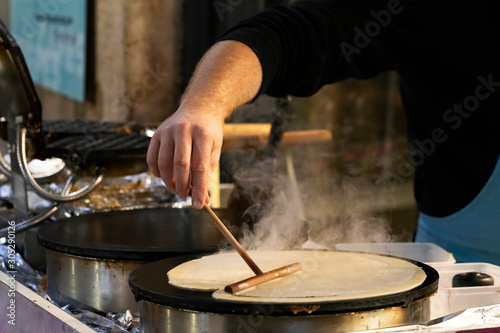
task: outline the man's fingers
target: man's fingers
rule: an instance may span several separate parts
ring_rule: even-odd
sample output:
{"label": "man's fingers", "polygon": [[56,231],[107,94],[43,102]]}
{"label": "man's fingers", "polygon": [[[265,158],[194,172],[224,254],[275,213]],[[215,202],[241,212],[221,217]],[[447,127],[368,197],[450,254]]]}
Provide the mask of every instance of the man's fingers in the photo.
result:
{"label": "man's fingers", "polygon": [[209,172],[210,163],[213,140],[204,131],[200,131],[195,137],[193,143],[191,161],[191,173],[192,195],[192,204],[194,208],[198,209],[202,208],[204,202],[206,202],[207,196],[207,185],[209,176],[208,172]]}
{"label": "man's fingers", "polygon": [[175,113],[172,117],[168,118],[158,129],[151,141],[147,156],[148,165],[155,176],[160,176],[170,191],[182,198],[187,197],[191,191],[193,207],[201,210],[204,202],[209,203],[207,187],[209,175],[217,165],[222,141],[222,123],[213,122],[211,118],[206,119],[194,118],[187,113]]}
{"label": "man's fingers", "polygon": [[175,151],[173,157],[173,176],[177,194],[182,198],[189,196],[190,185],[189,181],[190,175],[192,148],[192,143],[191,128],[187,126],[181,126],[175,130]]}
{"label": "man's fingers", "polygon": [[160,177],[161,175],[158,166],[158,157],[160,145],[160,142],[157,137],[153,136],[150,142],[147,153],[147,157],[146,160],[150,170],[155,177]]}
{"label": "man's fingers", "polygon": [[162,179],[167,187],[172,193],[177,194],[176,185],[174,181],[173,172],[173,167],[172,162],[175,148],[175,144],[172,140],[168,139],[163,142],[159,148],[158,157],[158,167],[160,175]]}

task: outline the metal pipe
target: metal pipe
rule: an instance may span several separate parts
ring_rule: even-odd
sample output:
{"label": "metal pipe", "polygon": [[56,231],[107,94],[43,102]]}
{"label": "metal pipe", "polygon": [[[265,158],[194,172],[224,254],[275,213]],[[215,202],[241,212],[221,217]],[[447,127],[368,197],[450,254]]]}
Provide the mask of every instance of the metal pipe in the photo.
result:
{"label": "metal pipe", "polygon": [[[32,217],[16,224],[15,227],[16,232],[21,232],[29,229],[33,227],[48,218],[56,212],[58,208],[58,204],[54,204],[45,211],[37,216]],[[65,195],[69,192],[74,183],[75,178],[70,175],[62,191],[62,194]],[[4,228],[0,229],[0,237],[5,237],[8,233],[9,226]]]}
{"label": "metal pipe", "polygon": [[103,178],[103,173],[98,173],[91,182],[79,190],[69,194],[65,194],[61,195],[49,192],[41,187],[34,178],[28,168],[26,153],[26,135],[27,129],[21,126],[18,126],[16,132],[17,132],[16,139],[16,154],[23,177],[26,179],[33,189],[35,193],[46,200],[58,202],[68,202],[77,200],[87,195],[95,189],[101,182]]}
{"label": "metal pipe", "polygon": [[[16,222],[15,229],[16,233],[21,232],[26,230],[47,219],[48,218],[57,211],[58,207],[56,203],[50,207],[44,212],[36,216],[27,219],[21,222],[17,223]],[[4,237],[8,235],[8,232],[10,227],[6,227],[1,229],[0,230],[0,237]]]}
{"label": "metal pipe", "polygon": [[2,153],[0,151],[0,172],[4,174],[7,178],[11,178],[11,167],[5,160]]}
{"label": "metal pipe", "polygon": [[70,175],[67,180],[64,187],[63,188],[62,193],[63,195],[67,195],[71,189],[74,184],[76,180],[74,176],[73,178],[73,175]]}

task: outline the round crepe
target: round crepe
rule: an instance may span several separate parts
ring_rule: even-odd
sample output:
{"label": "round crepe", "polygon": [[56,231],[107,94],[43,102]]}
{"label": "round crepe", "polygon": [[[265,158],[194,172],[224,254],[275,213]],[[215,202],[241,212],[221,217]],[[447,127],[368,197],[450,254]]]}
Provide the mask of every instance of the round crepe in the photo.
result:
{"label": "round crepe", "polygon": [[310,302],[313,296],[315,302],[342,300],[381,296],[407,291],[416,287],[424,282],[426,275],[421,268],[407,261],[401,259],[373,254],[342,252],[314,251],[248,251],[249,255],[264,272],[296,262],[300,262],[302,266],[302,271],[257,286],[243,291],[235,295],[228,293],[223,290],[225,286],[237,282],[255,275],[242,259],[236,252],[228,252],[207,256],[181,264],[168,272],[169,283],[180,288],[200,290],[217,290],[213,296],[220,299],[247,302],[291,302],[295,303]]}

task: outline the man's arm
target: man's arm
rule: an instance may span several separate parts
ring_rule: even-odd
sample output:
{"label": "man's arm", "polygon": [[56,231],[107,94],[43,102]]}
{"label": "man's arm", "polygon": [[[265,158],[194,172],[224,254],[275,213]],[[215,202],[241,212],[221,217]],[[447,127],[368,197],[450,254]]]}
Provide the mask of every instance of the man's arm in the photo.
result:
{"label": "man's arm", "polygon": [[179,109],[159,126],[151,141],[147,156],[147,162],[153,174],[162,178],[169,190],[183,198],[189,195],[191,190],[193,208],[202,208],[204,202],[208,202],[207,188],[208,178],[218,163],[221,151],[224,119],[236,108],[254,98],[258,92],[262,81],[262,69],[258,58],[250,48],[243,43],[228,40],[217,43],[207,52],[198,65],[196,70],[181,101]]}
{"label": "man's arm", "polygon": [[[306,96],[313,94],[325,84],[334,82],[348,77],[367,78],[390,68],[385,62],[386,44],[397,43],[398,38],[389,25],[358,54],[354,54],[350,64],[339,46],[342,42],[351,43],[355,40],[356,27],[363,27],[373,19],[371,10],[385,10],[388,3],[384,0],[318,0],[314,1],[299,1],[288,7],[274,6],[239,24],[225,34],[220,42],[214,45],[200,62],[176,113],[161,124],[151,142],[147,157],[148,163],[154,175],[161,177],[170,190],[181,197],[187,196],[192,187],[193,207],[201,208],[203,200],[207,201],[207,180],[218,162],[222,142],[223,120],[237,107],[251,100],[260,92],[275,96],[293,95]],[[391,21],[396,21],[397,15]]]}

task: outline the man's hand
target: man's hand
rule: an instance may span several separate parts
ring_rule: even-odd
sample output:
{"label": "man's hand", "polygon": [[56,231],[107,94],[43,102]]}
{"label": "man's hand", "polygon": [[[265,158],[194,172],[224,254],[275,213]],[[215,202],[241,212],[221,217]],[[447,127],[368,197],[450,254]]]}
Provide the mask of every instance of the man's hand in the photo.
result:
{"label": "man's hand", "polygon": [[182,99],[180,108],[160,125],[151,141],[147,156],[147,162],[153,174],[162,179],[170,190],[182,198],[187,197],[191,191],[193,208],[201,209],[204,202],[209,202],[207,191],[207,185],[209,177],[218,163],[221,150],[224,118],[239,106],[251,100],[258,93],[262,80],[262,70],[259,59],[253,51],[246,45],[235,41],[222,41],[214,45],[204,56],[198,65]]}
{"label": "man's hand", "polygon": [[223,119],[212,114],[207,115],[202,112],[191,112],[181,108],[161,124],[152,138],[147,155],[147,162],[153,174],[163,180],[169,190],[180,197],[185,199],[191,192],[193,208],[201,209],[204,202],[209,203],[207,187],[208,179],[218,164],[221,150],[223,133]]}

